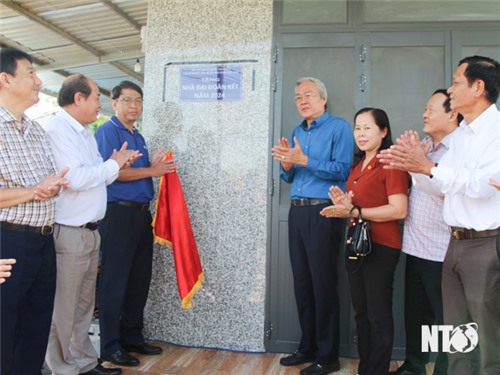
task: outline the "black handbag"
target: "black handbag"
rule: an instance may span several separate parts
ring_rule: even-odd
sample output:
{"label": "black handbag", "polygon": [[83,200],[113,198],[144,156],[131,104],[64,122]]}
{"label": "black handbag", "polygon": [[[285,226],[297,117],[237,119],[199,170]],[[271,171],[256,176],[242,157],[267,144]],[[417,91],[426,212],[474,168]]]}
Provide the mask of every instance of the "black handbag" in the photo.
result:
{"label": "black handbag", "polygon": [[[345,234],[345,252],[346,258],[354,260],[364,257],[370,254],[372,249],[370,227],[370,222],[362,219],[361,207],[354,206],[349,212],[346,225]],[[356,219],[351,217],[354,209],[357,209],[359,213],[359,217]]]}

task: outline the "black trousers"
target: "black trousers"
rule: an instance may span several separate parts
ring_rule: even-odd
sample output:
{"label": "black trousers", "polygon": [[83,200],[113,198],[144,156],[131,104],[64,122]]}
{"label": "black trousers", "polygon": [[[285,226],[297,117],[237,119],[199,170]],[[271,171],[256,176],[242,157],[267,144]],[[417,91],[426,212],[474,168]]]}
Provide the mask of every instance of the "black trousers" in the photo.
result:
{"label": "black trousers", "polygon": [[106,215],[100,227],[102,256],[99,283],[99,316],[101,340],[101,354],[111,354],[122,348],[123,344],[136,344],[145,340],[142,333],[143,323],[143,314],[150,286],[152,269],[153,237],[151,224],[152,220],[150,211],[142,211],[134,207],[128,207],[112,203],[108,203]]}
{"label": "black trousers", "polygon": [[[418,373],[425,373],[425,366],[429,360],[430,353],[421,351],[421,327],[427,325],[443,325],[443,308],[441,287],[442,279],[442,269],[443,263],[419,258],[411,255],[406,255],[406,262],[405,287],[405,321],[406,343],[406,358],[404,367],[410,371]],[[434,375],[446,375],[448,365],[447,354],[442,352],[442,347],[440,342],[439,352],[436,359],[434,370]]]}
{"label": "black trousers", "polygon": [[16,258],[16,263],[13,267],[11,276],[0,286],[1,306],[1,357],[0,374],[11,375],[37,375],[41,373],[46,351],[52,317],[56,284],[56,259],[53,236],[18,232],[0,229],[0,258]]}
{"label": "black trousers", "polygon": [[298,350],[304,353],[315,354],[318,362],[324,364],[330,364],[338,360],[339,354],[339,299],[337,291],[337,262],[342,222],[338,219],[331,219],[325,218],[318,213],[329,204],[298,207],[291,206],[289,213],[289,250],[294,283],[294,289],[302,335]]}
{"label": "black trousers", "polygon": [[400,250],[381,245],[376,243],[372,243],[372,253],[360,260],[346,260],[352,301],[355,312],[355,320],[357,325],[358,343],[358,352],[360,359],[358,370],[359,375],[387,375],[389,370],[393,343],[394,327],[392,309],[393,286],[395,269],[400,257]]}

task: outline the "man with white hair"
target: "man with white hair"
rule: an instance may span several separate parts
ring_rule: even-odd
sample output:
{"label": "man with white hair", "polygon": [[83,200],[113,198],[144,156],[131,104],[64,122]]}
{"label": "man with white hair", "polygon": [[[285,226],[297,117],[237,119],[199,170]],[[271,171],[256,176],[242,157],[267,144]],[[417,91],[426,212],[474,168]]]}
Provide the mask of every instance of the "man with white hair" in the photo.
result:
{"label": "man with white hair", "polygon": [[326,112],[327,102],[327,93],[325,85],[318,79],[310,77],[303,77],[296,82],[294,101],[300,114],[304,119],[293,131],[289,140],[282,137],[272,149],[273,157],[281,163],[281,178],[286,182],[291,184],[291,205],[289,213],[289,247],[296,299],[302,335],[298,350],[291,355],[281,359],[280,364],[284,366],[294,366],[309,362],[314,363],[301,371],[301,375],[327,374],[339,370],[339,297],[337,291],[337,261],[340,244],[342,223],[341,219],[330,219],[320,215],[321,210],[331,204],[328,194],[330,186],[335,185],[344,189],[352,161],[354,142],[352,132],[347,121],[341,118],[332,116]]}

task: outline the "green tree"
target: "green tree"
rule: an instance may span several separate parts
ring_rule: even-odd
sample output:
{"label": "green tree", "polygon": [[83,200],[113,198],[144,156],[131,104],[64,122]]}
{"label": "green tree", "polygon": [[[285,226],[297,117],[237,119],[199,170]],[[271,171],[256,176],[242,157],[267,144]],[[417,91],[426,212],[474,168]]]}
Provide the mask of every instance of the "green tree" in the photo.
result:
{"label": "green tree", "polygon": [[105,116],[101,116],[93,123],[89,125],[93,133],[95,133],[96,129],[101,125],[109,120],[110,118]]}

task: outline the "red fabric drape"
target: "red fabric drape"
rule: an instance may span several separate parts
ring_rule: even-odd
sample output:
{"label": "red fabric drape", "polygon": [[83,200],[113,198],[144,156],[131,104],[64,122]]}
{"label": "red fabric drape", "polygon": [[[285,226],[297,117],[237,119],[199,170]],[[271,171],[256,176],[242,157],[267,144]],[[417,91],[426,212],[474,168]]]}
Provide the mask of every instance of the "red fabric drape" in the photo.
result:
{"label": "red fabric drape", "polygon": [[[153,222],[153,230],[156,242],[165,246],[171,247],[173,252],[179,293],[182,301],[182,308],[186,309],[192,307],[191,300],[195,293],[200,289],[204,276],[199,256],[190,221],[187,207],[179,178],[176,171],[172,173],[166,174],[161,177],[155,215]],[[169,153],[165,158],[171,158],[173,154]]]}

